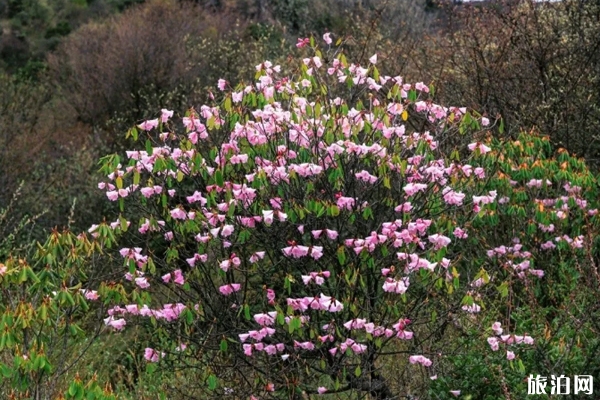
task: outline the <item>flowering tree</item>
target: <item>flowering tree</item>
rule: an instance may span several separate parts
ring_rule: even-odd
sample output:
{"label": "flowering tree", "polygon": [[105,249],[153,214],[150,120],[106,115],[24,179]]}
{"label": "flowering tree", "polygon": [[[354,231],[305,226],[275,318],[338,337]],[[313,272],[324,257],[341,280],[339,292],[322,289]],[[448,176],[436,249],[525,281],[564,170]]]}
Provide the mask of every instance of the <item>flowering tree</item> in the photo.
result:
{"label": "flowering tree", "polygon": [[[532,250],[524,247],[514,226],[530,212],[512,200],[531,202],[526,190],[514,190],[512,161],[493,148],[485,133],[491,122],[475,112],[456,107],[442,107],[431,100],[435,88],[379,73],[375,54],[365,66],[350,64],[327,33],[324,54],[312,39],[300,39],[297,46],[310,53],[288,77],[268,61],[258,65],[255,84],[234,86],[221,79],[216,104],[189,110],[179,123],[168,110],[130,130],[127,134],[146,148],[128,151],[126,160],[116,155],[104,157],[103,171],[108,178],[98,185],[122,210],[117,220],[94,225],[89,231],[98,246],[128,243],[118,251],[125,269],[122,282],[110,281],[97,288],[101,301],[111,305],[104,324],[119,332],[132,323],[151,323],[155,334],[143,353],[152,371],[162,367],[183,374],[192,371],[197,379],[182,389],[188,394],[210,390],[222,395],[293,398],[304,395],[349,392],[367,393],[374,399],[385,399],[419,389],[416,385],[444,375],[448,357],[444,336],[465,336],[490,346],[490,353],[504,347],[509,362],[536,340],[506,318],[504,325],[498,320],[506,311],[486,303],[532,287],[546,272],[534,267]],[[426,379],[410,379],[412,388],[399,387],[388,367],[401,376],[421,371]],[[524,188],[532,190],[551,188],[553,182],[534,175]],[[515,224],[503,232],[500,217],[502,206]],[[443,387],[446,396],[458,395],[458,387]],[[549,229],[544,215],[534,214],[545,229]],[[562,218],[566,210],[554,210],[553,218]],[[487,255],[497,261],[492,267],[483,261]],[[497,291],[487,289],[491,280],[499,284]],[[514,167],[520,179],[529,175]],[[478,337],[468,331],[476,326]],[[556,183],[569,177],[557,176]]]}

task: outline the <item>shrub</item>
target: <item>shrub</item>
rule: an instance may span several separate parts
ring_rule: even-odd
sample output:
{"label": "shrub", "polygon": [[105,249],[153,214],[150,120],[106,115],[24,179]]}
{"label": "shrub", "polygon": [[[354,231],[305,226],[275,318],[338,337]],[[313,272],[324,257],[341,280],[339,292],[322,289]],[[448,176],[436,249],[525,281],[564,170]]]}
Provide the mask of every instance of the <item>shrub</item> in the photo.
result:
{"label": "shrub", "polygon": [[[328,34],[321,50],[314,38],[298,39],[303,62],[288,71],[267,61],[256,66],[256,83],[235,85],[221,78],[213,103],[190,109],[181,119],[167,109],[127,131],[137,148],[103,158],[101,189],[120,212],[78,236],[54,232],[35,258],[60,272],[56,283],[35,286],[40,290],[62,289],[46,297],[73,311],[75,321],[83,321],[87,293],[97,293],[106,328],[126,335],[133,324],[142,334],[132,345],[128,385],[120,390],[141,398],[150,391],[166,396],[299,398],[311,395],[367,395],[375,399],[409,396],[452,399],[459,392],[475,398],[523,397],[528,374],[597,374],[598,356],[598,251],[597,181],[584,162],[561,150],[555,154],[547,137],[523,132],[515,142],[496,138],[504,129],[502,120],[492,121],[472,110],[435,104],[433,85],[407,83],[380,70],[377,54],[362,65],[350,63]],[[68,390],[79,396],[82,379],[77,376]],[[28,276],[37,269],[29,268],[18,274]],[[6,374],[19,368],[7,363]],[[147,363],[144,374],[138,366],[141,360]],[[11,267],[27,264],[10,259]],[[50,333],[40,343],[53,342]],[[59,318],[55,329],[68,322]]]}
{"label": "shrub", "polygon": [[[502,319],[506,335],[496,340],[526,361],[540,339],[528,335],[539,330],[538,320],[521,322],[522,314],[512,311],[540,287],[539,279],[549,273],[534,265],[533,252],[538,240],[519,236],[532,199],[527,194],[552,187],[547,182],[534,180],[544,167],[513,166],[510,144],[493,143],[483,134],[491,127],[488,119],[461,108],[444,108],[427,99],[434,88],[420,83],[411,85],[378,72],[376,55],[363,67],[348,63],[337,47],[328,45],[324,54],[313,45],[313,39],[299,39],[298,48],[310,44],[309,55],[290,79],[279,75],[279,67],[267,62],[257,65],[257,84],[232,86],[224,80],[218,82],[222,93],[219,105],[191,109],[182,120],[183,128],[173,123],[169,111],[130,130],[127,134],[146,148],[127,152],[127,161],[116,155],[106,157],[103,170],[109,178],[99,184],[122,211],[116,223],[95,225],[89,230],[98,242],[126,240],[132,246],[120,249],[128,283],[100,287],[99,294],[112,305],[106,323],[119,331],[130,323],[150,321],[156,332],[144,352],[150,372],[172,377],[174,386],[191,396],[211,392],[239,397],[254,395],[297,396],[303,394],[361,392],[376,398],[426,393],[430,375],[439,375],[436,384],[448,396],[462,385],[451,379],[462,357],[474,357],[455,347],[465,339],[485,345],[493,322]],[[523,136],[531,145],[522,157],[532,158],[548,150],[548,141]],[[514,261],[487,265],[483,249],[492,255],[501,245]],[[590,173],[579,177],[558,171],[553,184],[577,178],[589,185]],[[534,215],[543,223],[559,214],[548,205],[548,214]],[[523,188],[513,189],[510,177],[528,182]],[[193,383],[185,383],[191,371],[200,379]],[[509,362],[499,357],[493,364],[504,368]],[[329,96],[336,88],[345,94],[343,98]],[[464,383],[466,392],[476,389]],[[129,204],[136,204],[132,215]]]}

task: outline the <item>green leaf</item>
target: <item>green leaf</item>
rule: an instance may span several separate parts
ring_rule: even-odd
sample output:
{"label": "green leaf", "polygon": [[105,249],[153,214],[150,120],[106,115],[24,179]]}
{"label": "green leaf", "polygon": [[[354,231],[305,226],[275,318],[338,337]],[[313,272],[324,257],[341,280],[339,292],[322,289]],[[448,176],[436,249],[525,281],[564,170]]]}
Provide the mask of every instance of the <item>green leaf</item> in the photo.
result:
{"label": "green leaf", "polygon": [[329,207],[329,214],[334,217],[338,216],[340,214],[340,210],[338,206],[337,205],[333,205]]}
{"label": "green leaf", "polygon": [[360,367],[361,366],[357,366],[354,372],[354,373],[356,377],[360,377],[362,373],[362,371]]}
{"label": "green leaf", "polygon": [[337,251],[337,255],[338,261],[341,266],[344,266],[346,261],[345,247],[344,246],[340,246]]}
{"label": "green leaf", "polygon": [[210,390],[214,390],[217,388],[218,382],[218,381],[216,376],[211,374],[208,379],[208,386]]}
{"label": "green leaf", "polygon": [[123,232],[126,232],[128,228],[127,220],[121,215],[119,218],[120,227]]}
{"label": "green leaf", "polygon": [[216,170],[215,175],[215,180],[218,186],[222,187],[224,185],[224,181],[223,174],[221,170]]}

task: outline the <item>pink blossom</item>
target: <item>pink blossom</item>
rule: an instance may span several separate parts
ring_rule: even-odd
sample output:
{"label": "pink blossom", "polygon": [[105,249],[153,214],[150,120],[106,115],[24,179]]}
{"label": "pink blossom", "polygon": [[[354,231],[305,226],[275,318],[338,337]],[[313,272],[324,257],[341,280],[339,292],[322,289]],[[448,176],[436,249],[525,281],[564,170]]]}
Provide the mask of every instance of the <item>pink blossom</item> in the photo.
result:
{"label": "pink blossom", "polygon": [[207,204],[207,199],[203,197],[201,193],[197,191],[196,190],[192,196],[187,196],[186,198],[189,204],[190,203],[194,203],[199,201],[203,207],[204,206]]}
{"label": "pink blossom", "polygon": [[414,355],[409,357],[409,362],[412,364],[416,364],[418,363],[426,367],[428,367],[432,365],[432,361],[429,359],[421,355]]}
{"label": "pink blossom", "polygon": [[263,210],[262,212],[263,216],[263,220],[266,225],[271,225],[273,222],[274,215],[274,211],[272,210]]}
{"label": "pink blossom", "polygon": [[429,93],[429,88],[422,82],[417,82],[415,85],[415,89],[421,91],[426,92],[424,93]]}
{"label": "pink blossom", "polygon": [[144,357],[147,361],[152,362],[158,362],[159,360],[159,353],[153,349],[151,348],[146,348],[144,353]]}
{"label": "pink blossom", "polygon": [[506,356],[507,354],[507,360],[510,360],[508,361],[515,359],[515,353],[511,351],[507,351]]}
{"label": "pink blossom", "polygon": [[478,143],[472,143],[468,145],[468,149],[472,151],[474,151],[477,149],[479,150],[482,155],[488,153],[492,149],[487,146],[481,143],[477,142]]}
{"label": "pink blossom", "polygon": [[337,199],[337,206],[341,209],[346,209],[351,211],[352,209],[355,205],[355,199],[350,197],[339,196]]}
{"label": "pink blossom", "polygon": [[137,277],[139,278],[135,278],[135,284],[139,287],[143,289],[150,287],[150,285],[145,277]]}
{"label": "pink blossom", "polygon": [[235,292],[239,291],[241,287],[241,285],[236,283],[232,284],[224,285],[220,287],[219,288],[220,293],[224,295],[224,296],[228,296]]}
{"label": "pink blossom", "polygon": [[296,46],[297,48],[301,48],[304,47],[310,43],[310,39],[308,38],[298,38],[298,40]]}
{"label": "pink blossom", "polygon": [[367,182],[371,184],[374,184],[378,179],[377,177],[364,170],[357,173],[355,173],[355,177],[365,182]]}
{"label": "pink blossom", "polygon": [[387,278],[383,285],[383,290],[386,292],[396,293],[399,294],[403,294],[407,291],[408,287],[408,278],[404,278],[404,279],[398,281],[393,279],[394,278]]}
{"label": "pink blossom", "polygon": [[334,240],[337,239],[338,236],[338,232],[334,230],[326,229],[327,236],[330,240]]}
{"label": "pink blossom", "polygon": [[187,215],[185,211],[178,207],[170,211],[170,214],[172,218],[176,219],[183,220],[187,218]]}
{"label": "pink blossom", "polygon": [[456,227],[453,232],[453,233],[455,237],[460,239],[464,239],[468,238],[468,233],[467,235],[466,231],[459,227]]}
{"label": "pink blossom", "polygon": [[467,312],[470,313],[478,313],[481,311],[481,307],[478,305],[474,303],[475,304],[469,305],[471,306],[467,305],[462,306],[462,310]]}
{"label": "pink blossom", "polygon": [[319,304],[322,310],[328,311],[331,312],[338,312],[342,310],[343,310],[343,304],[337,300],[331,297],[327,296],[323,294],[320,294],[319,300]]}
{"label": "pink blossom", "polygon": [[369,58],[369,62],[372,64],[376,64],[377,62],[377,54],[375,54]]}
{"label": "pink blossom", "polygon": [[462,205],[463,199],[465,198],[465,194],[459,192],[455,192],[455,191],[449,188],[445,188],[443,191],[444,196],[444,200],[447,204],[454,205]]}
{"label": "pink blossom", "polygon": [[451,390],[450,392],[453,396],[458,397],[461,393],[461,391],[459,390]]}
{"label": "pink blossom", "polygon": [[107,193],[106,191],[107,198],[111,201],[115,201],[118,199],[119,195],[118,191],[108,191]]}
{"label": "pink blossom", "polygon": [[[97,291],[93,290],[86,290],[84,295],[87,300],[95,301],[96,300],[99,298]],[[6,266],[0,264],[0,275],[4,275],[6,272]]]}
{"label": "pink blossom", "polygon": [[407,195],[407,196],[411,196],[420,191],[422,191],[427,188],[427,184],[415,183],[409,183],[403,187],[403,189]]}
{"label": "pink blossom", "polygon": [[108,317],[109,318],[104,319],[105,325],[110,326],[116,330],[120,331],[121,330],[125,327],[126,323],[125,319],[121,318],[122,319],[114,319],[113,315]]}
{"label": "pink blossom", "polygon": [[185,281],[182,271],[178,269],[173,272],[174,278],[174,283],[179,284],[177,285],[182,285],[186,282]]}
{"label": "pink blossom", "polygon": [[495,337],[488,337],[487,341],[493,351],[497,351],[499,348],[499,340]]}
{"label": "pink blossom", "polygon": [[501,329],[501,323],[497,321],[492,324],[492,329],[495,335],[501,335],[503,331],[502,327]]}
{"label": "pink blossom", "polygon": [[438,234],[433,234],[435,235],[430,235],[428,238],[430,242],[434,245],[434,250],[437,250],[448,246],[448,245],[451,241],[451,239],[445,236]]}
{"label": "pink blossom", "polygon": [[220,91],[224,91],[226,87],[227,81],[223,80],[225,79],[220,79],[218,80],[218,84],[217,86]]}
{"label": "pink blossom", "polygon": [[327,388],[320,386],[322,387],[318,387],[317,391],[319,394],[323,394],[327,392],[328,390]]}
{"label": "pink blossom", "polygon": [[138,125],[139,128],[146,131],[149,131],[154,128],[158,127],[159,121],[158,123],[158,119],[153,119],[155,120],[148,120]]}
{"label": "pink blossom", "polygon": [[312,246],[311,249],[310,254],[313,259],[317,260],[323,256],[323,247],[321,246]]}
{"label": "pink blossom", "polygon": [[162,109],[161,110],[161,121],[163,124],[167,122],[173,115],[174,112],[172,110]]}

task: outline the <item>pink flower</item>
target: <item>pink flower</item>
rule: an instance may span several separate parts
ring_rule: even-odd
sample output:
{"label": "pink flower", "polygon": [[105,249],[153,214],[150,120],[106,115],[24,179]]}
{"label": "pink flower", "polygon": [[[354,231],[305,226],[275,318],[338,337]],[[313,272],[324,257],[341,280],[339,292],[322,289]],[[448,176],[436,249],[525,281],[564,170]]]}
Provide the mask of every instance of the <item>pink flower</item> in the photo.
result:
{"label": "pink flower", "polygon": [[327,237],[331,240],[335,240],[338,236],[338,232],[334,230],[332,230],[326,229]]}
{"label": "pink flower", "polygon": [[[98,299],[99,297],[97,291],[93,290],[87,290],[84,295],[86,299],[91,300],[93,301]],[[6,267],[4,266],[0,266],[0,275],[4,275],[4,274],[6,271]]]}
{"label": "pink flower", "polygon": [[372,64],[376,64],[377,62],[377,54],[375,54],[369,58],[369,62]]}
{"label": "pink flower", "polygon": [[331,33],[328,32],[323,35],[323,40],[324,40],[326,44],[330,45],[332,42],[331,36],[330,38]]}
{"label": "pink flower", "polygon": [[478,313],[481,311],[481,307],[478,305],[474,303],[471,305],[466,305],[462,306],[462,310],[467,312],[470,313]]}
{"label": "pink flower", "polygon": [[343,310],[343,304],[340,302],[336,300],[331,297],[321,294],[319,298],[319,304],[322,310],[328,311],[331,312],[338,312],[342,310]]}
{"label": "pink flower", "polygon": [[113,316],[109,316],[108,318],[104,319],[105,325],[110,326],[116,330],[120,331],[121,330],[125,327],[126,323],[125,319],[121,318],[122,319],[117,319],[115,320]]}
{"label": "pink flower", "polygon": [[147,361],[152,362],[158,362],[159,360],[159,353],[154,350],[155,349],[150,348],[146,348],[144,353],[144,357]]}
{"label": "pink flower", "polygon": [[409,362],[412,364],[416,364],[418,363],[426,367],[428,367],[432,365],[432,361],[429,359],[421,355],[414,355],[409,357]]}
{"label": "pink flower", "polygon": [[449,188],[445,188],[443,191],[444,196],[444,200],[447,204],[454,205],[462,205],[463,199],[465,198],[465,194],[459,192],[455,192],[455,191]]}
{"label": "pink flower", "polygon": [[415,84],[415,89],[426,93],[429,93],[429,89],[423,82],[419,82]]}
{"label": "pink flower", "polygon": [[515,359],[515,356],[514,352],[510,351],[507,351],[507,360],[510,360],[508,361]]}
{"label": "pink flower", "polygon": [[174,283],[178,284],[179,285],[183,285],[185,282],[185,280],[181,270],[178,269],[173,272],[174,278]]}
{"label": "pink flower", "polygon": [[256,252],[251,256],[249,260],[251,263],[255,263],[259,260],[264,258],[265,254],[264,250],[259,252]]}
{"label": "pink flower", "polygon": [[218,88],[220,91],[224,91],[226,87],[227,81],[226,81],[223,79],[219,79],[218,82]]}
{"label": "pink flower", "polygon": [[276,310],[268,313],[262,313],[254,315],[254,320],[259,324],[263,326],[269,326],[274,325],[277,314]]}
{"label": "pink flower", "polygon": [[488,118],[484,117],[482,117],[481,120],[482,126],[488,126],[490,122]]}
{"label": "pink flower", "polygon": [[155,193],[154,188],[150,187],[145,187],[140,190],[140,191],[142,195],[146,198],[148,198],[152,196]]}
{"label": "pink flower", "polygon": [[228,296],[240,290],[241,286],[240,284],[234,283],[235,284],[230,284],[221,286],[219,289],[220,293],[225,296]]}
{"label": "pink flower", "polygon": [[438,250],[444,247],[447,247],[448,245],[451,241],[451,239],[442,235],[436,234],[432,235],[431,234],[428,238],[430,242],[434,245],[434,250]]}
{"label": "pink flower", "polygon": [[183,220],[187,218],[187,215],[185,211],[178,207],[170,211],[170,215],[175,219]]}
{"label": "pink flower", "polygon": [[317,391],[319,394],[323,394],[327,392],[328,390],[327,388],[323,387],[318,387]]}
{"label": "pink flower", "polygon": [[115,201],[118,199],[119,195],[118,191],[108,191],[107,193],[106,191],[107,198],[111,201]]}
{"label": "pink flower", "polygon": [[420,191],[422,191],[427,188],[427,184],[413,183],[409,183],[403,187],[403,189],[407,195],[407,196],[411,196]]}
{"label": "pink flower", "polygon": [[166,123],[173,115],[173,111],[172,110],[162,109],[161,112],[161,121],[162,123]]}
{"label": "pink flower", "polygon": [[145,277],[137,277],[139,278],[135,278],[135,284],[139,287],[143,289],[150,287],[150,285]]}
{"label": "pink flower", "polygon": [[387,278],[383,285],[383,290],[386,292],[401,294],[403,294],[407,291],[408,287],[408,279],[406,278],[402,279],[404,280],[397,281],[392,278]]}
{"label": "pink flower", "polygon": [[350,197],[347,197],[339,196],[337,200],[337,206],[341,209],[346,209],[350,211],[351,211],[355,204],[355,199]]}
{"label": "pink flower", "polygon": [[461,393],[461,391],[459,390],[451,390],[450,392],[453,396],[458,397]]}
{"label": "pink flower", "polygon": [[468,149],[472,151],[475,151],[476,149],[480,149],[479,150],[482,155],[487,153],[487,152],[491,151],[491,148],[488,147],[481,143],[477,142],[478,143],[472,143],[468,145]]}
{"label": "pink flower", "polygon": [[186,198],[189,204],[190,203],[194,203],[200,201],[201,205],[204,206],[207,204],[207,199],[203,197],[201,193],[197,191],[196,190],[192,196],[187,196]]}
{"label": "pink flower", "polygon": [[272,210],[263,210],[262,212],[263,216],[263,220],[266,225],[271,225],[273,222],[274,215],[274,211]]}
{"label": "pink flower", "polygon": [[499,340],[495,337],[488,337],[487,341],[493,351],[497,351],[499,348]]}
{"label": "pink flower", "polygon": [[494,322],[492,325],[492,329],[495,335],[501,335],[503,331],[503,330],[501,327],[501,323],[499,322]]}
{"label": "pink flower", "polygon": [[310,253],[311,257],[316,260],[317,260],[323,256],[323,247],[321,246],[312,246]]}
{"label": "pink flower", "polygon": [[297,48],[301,48],[304,47],[310,43],[310,39],[308,38],[298,38],[298,40],[296,46]]}
{"label": "pink flower", "polygon": [[141,124],[138,125],[139,128],[146,131],[150,131],[152,129],[157,127],[159,122],[158,123],[158,119],[153,119],[155,120],[149,120],[145,121]]}

